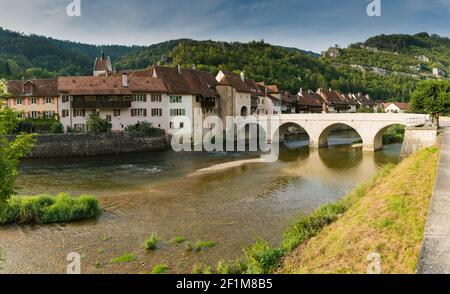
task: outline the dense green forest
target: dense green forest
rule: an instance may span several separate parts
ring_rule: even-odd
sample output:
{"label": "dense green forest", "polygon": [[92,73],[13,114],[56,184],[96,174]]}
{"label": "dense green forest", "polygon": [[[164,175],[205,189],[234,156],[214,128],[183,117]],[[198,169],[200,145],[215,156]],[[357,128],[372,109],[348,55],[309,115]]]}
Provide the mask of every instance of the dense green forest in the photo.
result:
{"label": "dense green forest", "polygon": [[19,78],[23,76],[26,78],[43,78],[54,77],[60,75],[85,75],[92,74],[94,56],[98,56],[101,49],[113,59],[117,59],[126,54],[130,53],[139,49],[139,47],[116,46],[114,45],[98,46],[58,40],[50,38],[34,35],[25,35],[0,28],[0,76],[7,78]]}
{"label": "dense green forest", "polygon": [[192,67],[209,71],[215,75],[221,68],[237,72],[244,71],[248,77],[260,81],[277,84],[283,89],[295,93],[300,89],[334,88],[343,92],[360,92],[369,94],[377,100],[390,100],[409,101],[411,94],[420,80],[434,78],[432,68],[440,68],[444,79],[450,71],[450,39],[425,33],[413,35],[382,35],[373,37],[362,43],[353,44],[346,48],[333,47],[321,55],[297,49],[271,45],[262,41],[255,41],[247,43],[207,41],[196,41],[188,39],[173,40],[145,47],[134,46],[130,47],[113,45],[101,46],[83,44],[33,35],[25,35],[0,29],[0,76],[8,78],[44,78],[62,75],[91,75],[94,59],[102,49],[112,60],[116,69],[142,69],[156,64]]}

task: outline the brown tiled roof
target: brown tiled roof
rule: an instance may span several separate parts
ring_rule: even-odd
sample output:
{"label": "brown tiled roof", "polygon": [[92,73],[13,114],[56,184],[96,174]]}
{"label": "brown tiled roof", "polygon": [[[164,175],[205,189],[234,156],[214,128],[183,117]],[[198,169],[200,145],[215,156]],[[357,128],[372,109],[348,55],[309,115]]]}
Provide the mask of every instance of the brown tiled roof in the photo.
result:
{"label": "brown tiled roof", "polygon": [[336,91],[338,93],[339,93],[343,101],[347,102],[348,105],[358,105],[358,102],[354,99],[353,95],[349,94],[343,94]]}
{"label": "brown tiled roof", "polygon": [[23,97],[27,96],[24,92],[25,85],[31,86],[32,92],[32,96],[47,97],[54,97],[58,96],[58,84],[57,79],[36,79],[34,80],[14,80],[8,81],[8,93],[13,97]]}
{"label": "brown tiled roof", "polygon": [[216,97],[219,95],[215,88],[218,83],[213,75],[207,72],[193,69],[182,69],[180,74],[177,68],[156,66],[154,69],[154,75],[163,81],[168,90],[168,93],[173,94],[184,94],[199,95],[210,98]]}
{"label": "brown tiled roof", "polygon": [[340,93],[336,91],[330,90],[319,89],[318,91],[326,102],[331,105],[348,105],[349,103]]}
{"label": "brown tiled roof", "polygon": [[240,76],[230,71],[226,70],[222,70],[222,73],[225,75],[219,83],[219,85],[222,85],[229,86],[233,87],[236,91],[244,93],[251,93],[251,91],[248,85],[243,81],[242,80]]}
{"label": "brown tiled roof", "polygon": [[281,97],[282,103],[288,104],[289,103],[294,103],[298,102],[298,96],[294,95],[292,95],[288,92],[286,91],[282,91],[281,93]]}
{"label": "brown tiled roof", "polygon": [[304,91],[298,96],[299,98],[299,104],[303,106],[318,107],[322,107],[324,102],[323,98],[318,94],[314,92],[310,91]]}
{"label": "brown tiled roof", "polygon": [[257,84],[255,80],[250,79],[246,79],[245,82],[249,88],[252,95],[255,96],[265,96],[265,92],[262,90],[261,89],[258,84]]}
{"label": "brown tiled roof", "polygon": [[89,76],[81,77],[58,77],[58,83],[59,91],[75,96],[80,95],[130,95],[134,92],[146,92],[163,93],[168,91],[160,79],[149,77],[144,78],[140,77],[128,77],[128,87],[123,87],[122,76],[118,76],[102,77],[93,77]]}
{"label": "brown tiled roof", "polygon": [[366,106],[375,106],[376,104],[371,98],[364,95],[361,95],[359,92],[358,94],[354,94],[352,95],[361,105]]}
{"label": "brown tiled roof", "polygon": [[404,110],[408,110],[410,109],[410,105],[409,103],[397,102],[392,103],[397,106],[399,109]]}

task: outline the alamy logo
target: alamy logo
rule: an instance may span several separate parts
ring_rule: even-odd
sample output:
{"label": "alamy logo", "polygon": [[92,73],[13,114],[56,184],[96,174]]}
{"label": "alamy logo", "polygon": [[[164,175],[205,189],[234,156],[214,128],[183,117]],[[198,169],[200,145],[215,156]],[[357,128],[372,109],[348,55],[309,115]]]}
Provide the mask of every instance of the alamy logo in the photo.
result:
{"label": "alamy logo", "polygon": [[70,263],[67,266],[66,273],[70,275],[77,275],[81,274],[81,258],[80,254],[74,252],[69,254],[68,253],[66,260],[66,261]]}
{"label": "alamy logo", "polygon": [[377,17],[381,16],[381,0],[372,0],[367,7],[367,15],[370,17]]}
{"label": "alamy logo", "polygon": [[71,17],[80,16],[81,16],[81,0],[74,0],[68,4],[66,11],[67,15]]}
{"label": "alamy logo", "polygon": [[377,253],[372,253],[368,255],[367,260],[369,263],[367,269],[367,274],[381,274],[381,255]]}

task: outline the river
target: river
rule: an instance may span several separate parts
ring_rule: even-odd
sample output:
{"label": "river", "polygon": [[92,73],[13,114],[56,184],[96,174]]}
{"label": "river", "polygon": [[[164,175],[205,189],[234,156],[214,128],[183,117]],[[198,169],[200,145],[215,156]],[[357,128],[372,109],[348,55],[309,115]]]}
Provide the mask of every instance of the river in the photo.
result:
{"label": "river", "polygon": [[[338,200],[360,183],[369,179],[385,164],[398,162],[401,144],[387,145],[383,151],[370,153],[345,145],[310,151],[304,140],[295,140],[285,144],[282,148],[280,158],[276,163],[253,163],[247,160],[257,158],[253,153],[175,153],[171,151],[151,153],[101,157],[41,160],[27,160],[21,164],[19,181],[20,195],[69,193],[73,195],[89,194],[97,196],[105,211],[99,219],[68,224],[24,226],[11,225],[0,228],[0,244],[5,260],[2,273],[65,273],[67,265],[66,256],[73,251],[82,255],[82,273],[147,273],[157,264],[167,264],[171,273],[190,273],[194,264],[203,263],[214,267],[218,260],[242,258],[242,248],[260,238],[267,240],[275,246],[281,239],[283,230],[297,216],[310,213],[321,205]],[[187,252],[183,245],[175,246],[170,243],[171,238],[183,236],[193,243],[197,241],[212,241],[216,243],[216,247],[200,252]],[[360,139],[354,133],[346,131],[331,134],[329,144],[349,144]],[[143,242],[152,233],[156,233],[161,240],[155,252],[146,252],[142,247]],[[111,263],[112,259],[126,253],[134,253],[136,261],[121,264]],[[214,168],[230,162],[239,163],[225,169]]]}

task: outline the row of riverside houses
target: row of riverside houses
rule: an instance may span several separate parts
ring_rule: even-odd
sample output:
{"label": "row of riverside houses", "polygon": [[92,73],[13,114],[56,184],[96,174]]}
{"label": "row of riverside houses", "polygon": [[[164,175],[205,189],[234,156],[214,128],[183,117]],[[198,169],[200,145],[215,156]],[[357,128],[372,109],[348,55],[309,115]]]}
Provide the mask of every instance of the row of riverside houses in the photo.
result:
{"label": "row of riverside houses", "polygon": [[181,128],[185,127],[183,122],[175,125],[172,120],[177,117],[187,117],[193,125],[195,116],[205,118],[212,115],[217,115],[225,121],[226,116],[271,115],[290,113],[354,112],[360,107],[374,107],[375,103],[367,96],[340,93],[336,91],[327,91],[320,89],[316,92],[301,90],[297,96],[280,90],[276,85],[269,85],[246,78],[243,72],[239,75],[225,70],[220,71],[216,77],[208,72],[178,67],[164,67],[158,66],[143,70],[114,72],[110,59],[103,54],[95,60],[93,76],[60,77],[56,79],[14,80],[8,82],[8,92],[11,96],[7,98],[6,105],[20,112],[21,117],[38,118],[47,118],[58,117],[66,130],[84,131],[90,114],[97,111],[102,118],[111,122],[113,131],[123,131],[127,127],[144,121],[152,123],[154,127],[162,129],[171,134]]}

